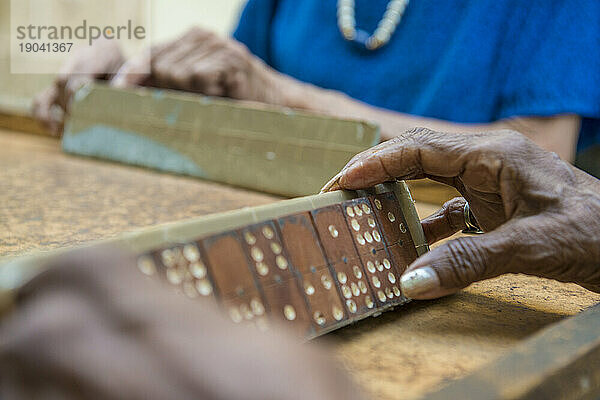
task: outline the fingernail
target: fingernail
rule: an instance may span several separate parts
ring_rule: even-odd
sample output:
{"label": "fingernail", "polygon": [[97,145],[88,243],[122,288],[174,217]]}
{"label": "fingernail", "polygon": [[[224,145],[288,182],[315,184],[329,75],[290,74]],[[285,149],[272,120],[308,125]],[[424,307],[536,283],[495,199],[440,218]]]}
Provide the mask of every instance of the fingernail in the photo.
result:
{"label": "fingernail", "polygon": [[337,184],[341,175],[341,172],[340,172],[332,178],[321,188],[320,193],[323,193],[328,191]]}
{"label": "fingernail", "polygon": [[434,289],[439,288],[440,283],[437,275],[431,267],[422,267],[411,271],[403,275],[400,280],[401,290],[406,297],[411,298],[424,294]]}

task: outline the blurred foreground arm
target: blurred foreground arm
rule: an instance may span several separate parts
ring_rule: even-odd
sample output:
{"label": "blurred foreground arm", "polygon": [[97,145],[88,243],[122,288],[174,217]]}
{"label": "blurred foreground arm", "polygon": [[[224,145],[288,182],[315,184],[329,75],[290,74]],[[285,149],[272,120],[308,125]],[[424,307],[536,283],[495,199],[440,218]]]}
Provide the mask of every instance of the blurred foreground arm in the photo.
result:
{"label": "blurred foreground arm", "polygon": [[440,211],[422,222],[428,241],[432,243],[465,228],[463,210],[466,199],[485,235],[462,237],[439,246],[415,261],[403,275],[401,282],[407,296],[418,299],[435,298],[455,292],[474,282],[508,273],[522,273],[577,283],[590,290],[600,292],[600,181],[559,159],[555,154],[542,150],[524,136],[512,131],[455,134],[435,132],[419,127],[355,156],[341,172],[327,184],[324,190],[365,188],[388,180],[429,178],[455,187],[464,196],[447,202]]}
{"label": "blurred foreground arm", "polygon": [[361,397],[345,375],[339,371],[319,345],[303,346],[281,333],[271,332],[262,333],[253,329],[236,326],[221,317],[209,303],[194,301],[173,292],[172,288],[139,274],[132,261],[106,249],[103,253],[78,252],[33,280],[22,290],[18,307],[0,327],[0,398],[15,399],[57,398],[72,399],[299,399],[357,399]]}

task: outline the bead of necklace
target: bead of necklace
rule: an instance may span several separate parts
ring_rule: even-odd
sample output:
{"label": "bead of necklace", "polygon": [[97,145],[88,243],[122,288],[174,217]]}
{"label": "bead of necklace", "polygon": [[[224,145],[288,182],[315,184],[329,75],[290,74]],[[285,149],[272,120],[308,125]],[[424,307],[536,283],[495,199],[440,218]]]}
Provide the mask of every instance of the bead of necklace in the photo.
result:
{"label": "bead of necklace", "polygon": [[356,29],[355,10],[355,0],[338,0],[337,7],[337,18],[338,26],[344,38],[349,41],[355,42],[369,50],[375,50],[387,44],[395,31],[410,0],[391,0],[389,1],[385,12],[376,29],[372,35],[365,31],[360,29]]}

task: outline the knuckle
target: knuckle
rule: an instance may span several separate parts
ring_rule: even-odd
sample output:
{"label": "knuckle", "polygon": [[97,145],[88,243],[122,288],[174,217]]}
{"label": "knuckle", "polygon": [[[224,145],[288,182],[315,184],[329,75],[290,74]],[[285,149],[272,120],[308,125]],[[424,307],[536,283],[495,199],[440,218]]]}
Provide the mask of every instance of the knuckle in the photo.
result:
{"label": "knuckle", "polygon": [[443,204],[442,208],[444,211],[445,217],[450,227],[455,230],[463,229],[465,225],[464,220],[464,208],[467,201],[462,197],[456,197]]}
{"label": "knuckle", "polygon": [[475,242],[473,238],[463,237],[448,242],[445,248],[445,262],[438,269],[442,286],[449,288],[460,288],[465,287],[471,283],[488,277],[491,275],[482,252]]}
{"label": "knuckle", "polygon": [[520,133],[514,131],[510,131],[507,135],[507,142],[510,147],[516,151],[524,151],[529,152],[532,150],[537,149],[537,146],[528,138]]}
{"label": "knuckle", "polygon": [[425,136],[428,135],[435,133],[434,131],[428,128],[422,127],[414,127],[404,132],[401,136],[405,136],[407,137],[421,135]]}
{"label": "knuckle", "polygon": [[425,135],[434,133],[434,131],[428,128],[424,127],[415,127],[407,131],[408,132],[414,134],[425,134]]}
{"label": "knuckle", "polygon": [[497,154],[512,154],[518,151],[529,150],[532,146],[533,143],[525,136],[517,131],[509,129],[506,129],[497,131],[495,135],[491,135],[488,145],[490,151],[493,151]]}
{"label": "knuckle", "polygon": [[248,48],[243,44],[234,40],[228,40],[227,43],[227,47],[233,51],[237,54],[241,54],[242,55],[247,56],[251,54]]}
{"label": "knuckle", "polygon": [[502,129],[498,131],[497,131],[499,136],[501,136],[507,140],[508,141],[522,140],[525,138],[522,134],[515,130],[511,129]]}
{"label": "knuckle", "polygon": [[549,152],[549,158],[550,158],[552,162],[557,163],[561,163],[562,165],[562,161],[563,161],[559,155],[555,152]]}
{"label": "knuckle", "polygon": [[483,135],[477,135],[474,139],[476,140],[468,140],[462,144],[466,147],[471,158],[477,160],[477,161],[494,159],[498,156],[502,156],[507,153],[507,145],[511,145],[509,140],[501,135],[489,134],[485,134]]}
{"label": "knuckle", "polygon": [[466,202],[465,198],[463,197],[456,197],[452,199],[447,201],[443,204],[443,208],[445,208],[451,210],[455,210],[459,208],[460,208],[461,212]]}
{"label": "knuckle", "polygon": [[[575,230],[567,225],[562,217],[554,214],[547,213],[540,217],[521,220],[520,230],[512,233],[521,245],[516,264],[513,272],[523,272],[564,281],[577,281],[577,269],[582,265],[579,260],[584,260],[589,249],[574,236]],[[528,250],[527,248],[535,248],[534,252]]]}
{"label": "knuckle", "polygon": [[189,28],[185,35],[187,35],[191,37],[198,37],[206,35],[206,31],[200,27],[196,25]]}
{"label": "knuckle", "polygon": [[387,144],[387,146],[394,147],[400,145],[406,141],[406,138],[410,136],[411,135],[407,133],[409,132],[404,132],[400,134],[385,142],[381,143],[375,147],[378,147],[376,148],[383,147],[382,144]]}
{"label": "knuckle", "polygon": [[173,73],[170,78],[171,82],[176,88],[181,89],[186,89],[187,87],[187,81],[186,76],[178,73]]}
{"label": "knuckle", "polygon": [[477,177],[478,184],[497,185],[500,173],[507,168],[513,165],[507,161],[507,157],[514,152],[506,146],[505,140],[492,137],[487,138],[483,137],[473,142],[463,143],[459,149],[465,158],[465,169],[463,173],[472,177]]}
{"label": "knuckle", "polygon": [[246,85],[246,83],[243,77],[238,74],[232,74],[232,75],[228,77],[226,85],[228,91],[232,96],[237,97],[237,93],[238,94],[245,89]]}
{"label": "knuckle", "polygon": [[210,53],[215,54],[220,52],[227,48],[227,43],[224,39],[217,35],[212,33],[206,36],[199,40],[199,44],[203,44]]}
{"label": "knuckle", "polygon": [[208,85],[219,84],[221,75],[219,71],[215,71],[207,70],[203,68],[195,69],[193,74],[195,80],[204,84],[204,85]]}

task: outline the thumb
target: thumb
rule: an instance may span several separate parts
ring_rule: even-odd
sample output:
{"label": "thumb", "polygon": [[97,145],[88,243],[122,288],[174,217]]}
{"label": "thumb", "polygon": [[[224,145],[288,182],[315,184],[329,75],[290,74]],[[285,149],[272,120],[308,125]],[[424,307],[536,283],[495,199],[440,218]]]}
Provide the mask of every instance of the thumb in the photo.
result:
{"label": "thumb", "polygon": [[494,277],[511,271],[511,266],[517,247],[514,238],[514,224],[508,223],[491,232],[477,236],[462,237],[443,244],[423,255],[410,265],[400,279],[401,288],[404,295],[409,298],[418,299],[431,299],[441,297],[458,291],[474,282]]}

